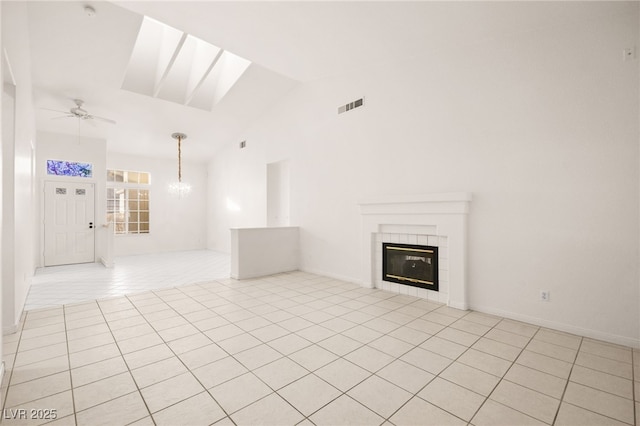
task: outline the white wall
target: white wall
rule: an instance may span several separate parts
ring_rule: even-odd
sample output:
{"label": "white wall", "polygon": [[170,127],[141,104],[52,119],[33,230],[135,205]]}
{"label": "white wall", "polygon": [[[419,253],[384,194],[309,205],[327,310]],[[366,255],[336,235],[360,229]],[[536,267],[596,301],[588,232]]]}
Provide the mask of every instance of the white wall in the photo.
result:
{"label": "white wall", "polygon": [[288,226],[290,222],[290,181],[289,164],[288,160],[285,160],[267,164],[267,225],[270,227],[277,227]]}
{"label": "white wall", "polygon": [[[638,59],[622,62],[622,49],[640,45],[638,30],[638,3],[609,3],[610,13],[597,22],[567,22],[557,26],[487,41],[434,55],[419,57],[304,84],[215,156],[209,166],[209,248],[228,251],[229,227],[263,227],[266,214],[266,164],[288,158],[291,166],[291,224],[300,227],[302,269],[358,281],[360,231],[357,201],[371,196],[457,191],[473,192],[469,228],[470,301],[475,309],[626,344],[640,345],[639,234]],[[338,116],[337,107],[365,95],[366,106]],[[551,302],[539,302],[539,290],[550,290]],[[247,139],[247,148],[239,151],[237,141]]]}
{"label": "white wall", "polygon": [[[95,261],[99,260],[104,254],[106,241],[106,229],[101,226],[106,223],[106,140],[102,139],[81,137],[81,130],[79,135],[69,135],[46,132],[38,132],[36,167],[36,173],[38,185],[37,207],[39,240],[38,259],[38,266],[44,266],[44,231],[43,222],[44,218],[43,193],[45,181],[75,181],[95,184],[95,252]],[[46,160],[57,160],[92,163],[93,167],[93,176],[88,178],[47,175]]]}
{"label": "white wall", "polygon": [[[11,81],[15,87],[13,127],[13,139],[10,132],[3,132],[3,226],[2,305],[3,330],[7,331],[14,330],[20,318],[34,271],[34,205],[35,191],[33,171],[33,164],[35,152],[35,126],[33,104],[26,3],[22,2],[2,2],[2,43],[12,74],[3,76],[5,81]],[[3,62],[3,73],[9,73],[8,67]]]}
{"label": "white wall", "polygon": [[[4,227],[3,223],[4,211],[7,206],[4,201],[3,196],[3,184],[4,180],[1,172],[0,174],[0,204],[2,207],[0,210],[0,253],[3,253],[3,243]],[[4,297],[4,284],[2,259],[0,256],[0,321],[4,319],[3,313]],[[0,60],[0,79],[4,84],[6,72],[7,74],[6,67],[7,66],[4,55]],[[5,373],[5,361],[3,360],[0,364],[0,387],[5,388],[5,377],[8,377]],[[4,345],[3,330],[0,330],[0,357],[4,358]],[[4,119],[5,113],[0,102],[0,136],[4,130],[2,123]],[[2,44],[2,7],[0,7],[0,47]],[[0,142],[0,164],[3,164],[2,145]],[[8,380],[6,382],[8,385]]]}
{"label": "white wall", "polygon": [[177,160],[156,159],[109,152],[107,156],[107,165],[109,169],[116,169],[149,172],[151,181],[150,188],[150,233],[137,235],[116,235],[115,240],[115,256],[172,251],[206,249],[207,225],[206,207],[207,187],[207,172],[206,165],[182,161],[182,181],[192,184],[192,194],[180,199],[168,194],[168,185],[177,180]]}
{"label": "white wall", "polygon": [[231,229],[231,277],[237,279],[245,279],[270,275],[297,270],[298,266],[299,240],[299,229],[295,227],[269,227],[265,228],[251,228]]}
{"label": "white wall", "polygon": [[267,203],[267,175],[266,146],[262,143],[253,144],[248,142],[246,148],[240,150],[237,143],[231,143],[221,152],[216,155],[208,167],[207,230],[207,247],[225,253],[230,253],[230,228],[251,227],[265,227],[267,223],[266,207]]}
{"label": "white wall", "polygon": [[2,226],[3,230],[2,237],[2,246],[6,248],[2,252],[2,280],[5,285],[2,290],[4,300],[7,305],[8,316],[4,322],[9,332],[16,323],[14,301],[16,292],[15,277],[15,210],[14,206],[15,190],[15,167],[13,162],[15,147],[15,86],[10,83],[4,83],[2,93],[2,156],[3,160],[2,171],[4,185],[3,190],[3,207]]}

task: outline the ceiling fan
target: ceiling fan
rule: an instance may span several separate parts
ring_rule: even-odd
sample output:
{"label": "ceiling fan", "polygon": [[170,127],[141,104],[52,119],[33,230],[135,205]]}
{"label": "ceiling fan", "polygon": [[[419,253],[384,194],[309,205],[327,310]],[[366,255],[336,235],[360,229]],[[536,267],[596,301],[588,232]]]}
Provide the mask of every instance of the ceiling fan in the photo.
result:
{"label": "ceiling fan", "polygon": [[73,99],[76,106],[71,108],[69,111],[63,111],[46,108],[42,108],[40,109],[61,113],[66,115],[59,117],[55,117],[52,119],[69,118],[77,118],[81,120],[97,120],[106,122],[112,124],[117,124],[114,120],[89,114],[89,112],[82,108],[84,101],[80,99]]}

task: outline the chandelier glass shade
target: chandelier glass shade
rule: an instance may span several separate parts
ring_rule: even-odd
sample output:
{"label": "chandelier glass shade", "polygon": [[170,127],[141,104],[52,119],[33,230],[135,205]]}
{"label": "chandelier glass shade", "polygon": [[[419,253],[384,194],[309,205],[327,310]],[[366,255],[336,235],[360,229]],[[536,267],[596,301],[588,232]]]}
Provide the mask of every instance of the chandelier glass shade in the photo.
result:
{"label": "chandelier glass shade", "polygon": [[187,138],[187,135],[183,133],[174,133],[170,136],[178,141],[178,181],[173,183],[169,184],[168,190],[170,194],[176,196],[180,198],[184,197],[190,194],[191,190],[191,185],[182,181],[182,175],[181,152],[181,145],[183,140]]}

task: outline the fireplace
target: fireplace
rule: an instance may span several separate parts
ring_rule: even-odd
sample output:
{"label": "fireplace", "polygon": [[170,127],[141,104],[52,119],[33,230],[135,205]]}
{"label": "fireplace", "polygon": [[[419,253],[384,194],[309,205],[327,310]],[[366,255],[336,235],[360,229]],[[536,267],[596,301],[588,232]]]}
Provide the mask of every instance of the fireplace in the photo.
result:
{"label": "fireplace", "polygon": [[[361,263],[362,285],[371,288],[375,288],[443,303],[455,308],[465,310],[469,308],[467,293],[467,222],[472,194],[465,192],[456,193],[436,193],[420,195],[390,195],[359,201],[362,222],[361,229]],[[383,280],[381,271],[383,267],[382,254],[382,243],[413,244],[427,245],[438,248],[438,266],[433,268],[438,274],[438,291],[405,284]]]}
{"label": "fireplace", "polygon": [[438,247],[432,246],[416,245],[392,243],[383,243],[382,258],[382,280],[437,291],[439,287],[438,282]]}

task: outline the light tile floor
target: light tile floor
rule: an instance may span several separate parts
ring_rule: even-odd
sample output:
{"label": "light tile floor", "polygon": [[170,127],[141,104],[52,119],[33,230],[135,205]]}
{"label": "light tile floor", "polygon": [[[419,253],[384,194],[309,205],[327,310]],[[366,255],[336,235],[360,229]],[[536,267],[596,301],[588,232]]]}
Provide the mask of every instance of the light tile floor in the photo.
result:
{"label": "light tile floor", "polygon": [[337,425],[535,425],[638,424],[640,420],[640,351],[483,314],[456,310],[417,298],[369,289],[309,273],[293,272],[259,279],[240,281],[224,279],[27,312],[18,333],[4,336],[4,360],[8,369],[3,384],[5,398],[4,420],[6,424],[45,423],[49,420],[11,420],[25,411],[25,416],[48,416],[55,409],[56,424],[99,425],[206,425],[210,424]]}
{"label": "light tile floor", "polygon": [[106,268],[100,263],[91,263],[40,268],[36,271],[26,303],[25,310],[29,310],[117,296],[149,290],[208,281],[219,278],[228,278],[230,274],[230,260],[228,254],[205,250],[188,251],[116,257],[114,268]]}

